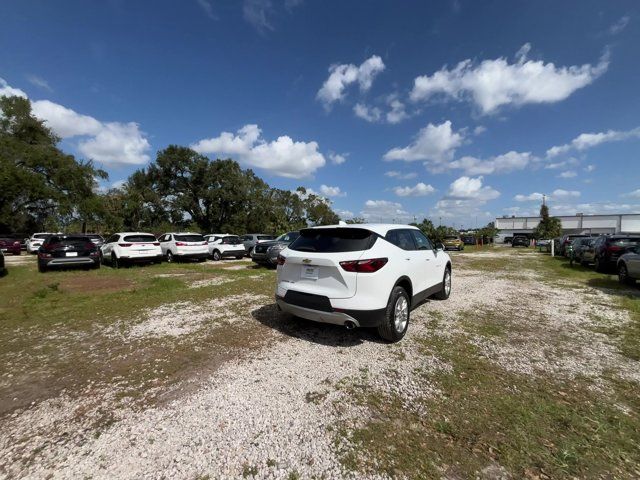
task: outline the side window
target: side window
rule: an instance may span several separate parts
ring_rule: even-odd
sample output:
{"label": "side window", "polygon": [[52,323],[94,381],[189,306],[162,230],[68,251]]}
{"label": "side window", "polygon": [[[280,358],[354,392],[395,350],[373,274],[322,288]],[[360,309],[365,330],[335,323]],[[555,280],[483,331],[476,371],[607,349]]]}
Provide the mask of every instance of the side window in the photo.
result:
{"label": "side window", "polygon": [[167,235],[163,235],[159,237],[158,240],[159,242],[163,242],[166,236]]}
{"label": "side window", "polygon": [[404,250],[415,250],[416,246],[412,235],[410,230],[398,229],[389,231],[386,236],[386,240]]}
{"label": "side window", "polygon": [[433,246],[429,240],[421,231],[417,230],[411,230],[412,235],[416,245],[416,250],[433,250]]}

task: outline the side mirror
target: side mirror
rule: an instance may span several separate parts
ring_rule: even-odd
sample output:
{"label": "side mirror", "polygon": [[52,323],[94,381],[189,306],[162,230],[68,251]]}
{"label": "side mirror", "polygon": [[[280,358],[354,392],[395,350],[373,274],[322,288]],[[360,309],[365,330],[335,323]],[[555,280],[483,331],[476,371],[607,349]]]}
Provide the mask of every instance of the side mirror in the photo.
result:
{"label": "side mirror", "polygon": [[442,251],[444,250],[444,246],[442,242],[437,242],[436,241],[435,246],[436,251]]}

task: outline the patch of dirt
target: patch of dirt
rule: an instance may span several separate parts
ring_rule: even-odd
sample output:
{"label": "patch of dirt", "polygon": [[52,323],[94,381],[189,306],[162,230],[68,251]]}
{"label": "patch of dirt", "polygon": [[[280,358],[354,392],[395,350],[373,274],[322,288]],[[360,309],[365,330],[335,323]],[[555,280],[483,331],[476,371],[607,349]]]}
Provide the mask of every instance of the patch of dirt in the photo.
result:
{"label": "patch of dirt", "polygon": [[92,292],[109,293],[119,291],[132,289],[135,285],[134,281],[123,278],[103,278],[97,277],[89,278],[82,276],[75,276],[64,280],[60,284],[59,288],[64,291],[72,293],[88,293]]}

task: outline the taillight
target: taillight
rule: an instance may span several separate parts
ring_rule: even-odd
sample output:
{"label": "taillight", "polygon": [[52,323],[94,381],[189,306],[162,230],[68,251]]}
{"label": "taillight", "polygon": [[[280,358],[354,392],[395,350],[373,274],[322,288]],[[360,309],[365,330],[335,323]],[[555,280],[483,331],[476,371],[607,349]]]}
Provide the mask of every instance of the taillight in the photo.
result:
{"label": "taillight", "polygon": [[178,246],[186,246],[186,243],[182,242],[176,242],[175,245]]}
{"label": "taillight", "polygon": [[117,244],[121,247],[129,247],[133,244],[129,243],[119,243]]}
{"label": "taillight", "polygon": [[38,257],[41,258],[51,258],[52,255],[50,253],[42,252],[38,252]]}
{"label": "taillight", "polygon": [[377,271],[383,267],[389,260],[386,258],[376,258],[378,259],[357,260],[340,262],[340,266],[346,271],[350,272],[367,273],[372,273]]}
{"label": "taillight", "polygon": [[284,265],[287,258],[279,254],[277,257],[277,265]]}
{"label": "taillight", "polygon": [[199,245],[207,245],[207,244],[206,240],[205,242],[203,242]]}
{"label": "taillight", "polygon": [[160,243],[158,242],[153,242],[153,245],[156,246],[160,246]]}
{"label": "taillight", "polygon": [[615,252],[623,250],[623,247],[617,246],[609,246],[608,249],[611,252]]}

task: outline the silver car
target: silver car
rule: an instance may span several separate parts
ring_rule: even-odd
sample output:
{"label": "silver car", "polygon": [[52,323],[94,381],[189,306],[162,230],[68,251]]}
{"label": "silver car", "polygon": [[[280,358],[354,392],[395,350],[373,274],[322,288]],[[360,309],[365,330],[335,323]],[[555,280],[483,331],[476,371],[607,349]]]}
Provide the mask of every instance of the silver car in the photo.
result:
{"label": "silver car", "polygon": [[251,256],[254,248],[257,244],[262,242],[274,240],[276,236],[267,234],[246,234],[241,237],[241,239],[245,248],[245,251],[248,256]]}
{"label": "silver car", "polygon": [[617,266],[618,276],[620,283],[632,285],[638,280],[640,279],[640,245],[636,245],[627,248],[626,253],[620,256],[617,262]]}

